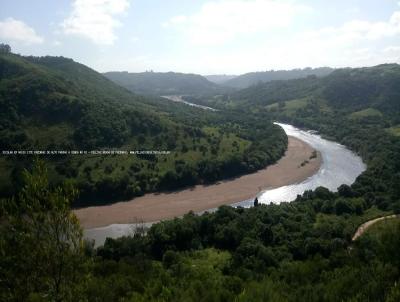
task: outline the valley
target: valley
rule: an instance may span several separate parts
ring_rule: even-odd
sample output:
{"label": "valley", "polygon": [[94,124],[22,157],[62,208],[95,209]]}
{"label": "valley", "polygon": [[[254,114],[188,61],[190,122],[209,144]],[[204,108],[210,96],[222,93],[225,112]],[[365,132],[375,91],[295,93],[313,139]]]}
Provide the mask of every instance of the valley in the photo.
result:
{"label": "valley", "polygon": [[[149,192],[176,189],[201,183],[209,183],[255,171],[277,161],[286,149],[287,139],[282,130],[268,122],[247,119],[243,116],[232,117],[229,113],[208,111],[189,106],[167,104],[163,98],[138,96],[113,83],[95,71],[72,60],[60,57],[23,57],[12,54],[0,54],[0,62],[3,78],[0,86],[1,104],[3,109],[0,146],[2,150],[139,150],[168,150],[170,155],[127,156],[121,161],[118,156],[96,156],[86,155],[45,157],[54,186],[68,179],[81,191],[75,206],[80,206],[110,203],[139,196]],[[12,195],[21,179],[21,171],[33,163],[29,157],[16,158],[3,156],[0,161],[4,181],[0,185],[0,196],[7,197]]]}
{"label": "valley", "polygon": [[[0,159],[1,185],[0,262],[0,298],[5,301],[23,301],[52,294],[59,301],[85,300],[90,301],[200,301],[253,301],[396,301],[399,296],[399,247],[400,230],[396,219],[381,225],[381,217],[396,217],[400,211],[400,143],[397,129],[399,124],[400,68],[398,64],[387,64],[364,68],[329,69],[325,75],[308,75],[293,79],[267,80],[242,89],[211,85],[201,76],[189,76],[207,86],[191,82],[183,86],[185,74],[106,74],[111,80],[84,65],[63,57],[27,57],[6,52],[0,54],[0,142],[2,150],[88,150],[107,151],[130,150],[168,150],[165,154],[106,155],[50,156],[9,155],[5,151]],[[137,93],[133,81],[144,76],[146,86]],[[52,279],[64,282],[63,288],[53,289]],[[358,232],[360,226],[371,226],[367,231]]]}

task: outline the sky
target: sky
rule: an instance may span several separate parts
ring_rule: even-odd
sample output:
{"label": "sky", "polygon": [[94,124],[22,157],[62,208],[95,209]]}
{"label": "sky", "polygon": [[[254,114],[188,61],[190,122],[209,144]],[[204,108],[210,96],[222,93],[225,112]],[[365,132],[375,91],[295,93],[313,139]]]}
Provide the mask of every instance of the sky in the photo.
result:
{"label": "sky", "polygon": [[149,70],[165,72],[172,71],[205,74],[239,74],[255,71],[327,66],[334,67],[350,67],[371,66],[384,63],[400,63],[400,0],[393,0],[307,0],[95,0],[0,0],[0,42],[10,44],[15,53],[39,56],[48,55],[69,57],[100,72],[113,71],[139,72]]}

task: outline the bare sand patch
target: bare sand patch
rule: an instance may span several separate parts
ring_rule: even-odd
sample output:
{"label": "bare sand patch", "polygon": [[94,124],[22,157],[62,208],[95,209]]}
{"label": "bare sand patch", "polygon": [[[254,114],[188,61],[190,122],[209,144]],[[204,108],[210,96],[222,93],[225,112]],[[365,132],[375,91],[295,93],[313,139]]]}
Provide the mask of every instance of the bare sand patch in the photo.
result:
{"label": "bare sand patch", "polygon": [[[252,198],[262,189],[269,189],[301,182],[316,173],[321,165],[321,155],[317,152],[317,157],[310,159],[314,149],[306,143],[296,138],[289,136],[288,148],[283,157],[275,164],[254,173],[208,185],[200,185],[177,191],[164,193],[152,193],[126,201],[103,206],[97,206],[78,209],[74,211],[84,228],[91,228],[120,223],[131,223],[137,221],[152,222],[181,216],[190,211],[199,212],[226,204],[231,204]],[[307,160],[307,164],[301,165]]]}

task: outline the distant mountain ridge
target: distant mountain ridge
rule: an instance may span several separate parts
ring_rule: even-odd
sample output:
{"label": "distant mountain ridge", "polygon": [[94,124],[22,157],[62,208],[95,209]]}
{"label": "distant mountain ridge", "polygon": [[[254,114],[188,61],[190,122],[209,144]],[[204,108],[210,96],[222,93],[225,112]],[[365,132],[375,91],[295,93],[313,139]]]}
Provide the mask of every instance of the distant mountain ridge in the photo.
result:
{"label": "distant mountain ridge", "polygon": [[325,67],[321,67],[319,68],[310,68],[287,70],[273,70],[261,72],[252,72],[244,74],[226,81],[223,84],[226,86],[239,89],[243,89],[262,82],[268,82],[276,80],[288,80],[302,78],[313,75],[320,77],[327,76],[335,70],[333,68]]}
{"label": "distant mountain ridge", "polygon": [[206,79],[217,84],[223,84],[228,81],[237,77],[239,76],[235,75],[232,75],[220,74],[217,74],[213,75],[208,75],[204,76]]}
{"label": "distant mountain ridge", "polygon": [[166,95],[211,95],[220,93],[227,90],[203,77],[203,76],[195,74],[188,74],[172,72],[150,72],[135,73],[123,72],[110,72],[104,73],[104,76],[121,86],[137,94],[148,95],[155,95],[159,96]]}

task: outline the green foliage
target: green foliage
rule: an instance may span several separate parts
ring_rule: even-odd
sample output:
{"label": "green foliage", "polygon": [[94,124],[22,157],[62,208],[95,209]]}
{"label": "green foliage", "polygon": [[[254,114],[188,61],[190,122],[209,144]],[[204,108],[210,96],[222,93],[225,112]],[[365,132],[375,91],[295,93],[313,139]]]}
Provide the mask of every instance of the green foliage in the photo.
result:
{"label": "green foliage", "polygon": [[[129,150],[166,150],[172,153],[165,155],[135,155],[113,156],[89,155],[48,156],[43,157],[48,165],[52,185],[57,185],[69,178],[79,189],[81,193],[75,205],[89,205],[129,199],[147,192],[176,189],[197,184],[210,182],[254,171],[274,162],[282,156],[287,145],[287,140],[283,131],[264,119],[253,121],[243,115],[235,117],[232,113],[210,112],[161,100],[157,98],[144,98],[137,96],[118,86],[101,75],[85,66],[63,57],[24,57],[12,54],[0,54],[0,144],[1,150]],[[28,167],[30,163],[29,157],[7,156],[0,170],[5,174],[12,170],[11,177],[4,177],[5,181],[0,183],[0,196],[8,197],[17,192],[19,180],[19,166]]]}
{"label": "green foliage", "polygon": [[[287,81],[282,81],[260,84],[233,94],[227,107],[237,110],[248,110],[256,117],[265,116],[301,127],[316,130],[327,138],[340,142],[359,154],[368,165],[367,171],[362,174],[351,187],[345,185],[338,188],[339,194],[346,199],[360,197],[364,200],[343,200],[335,206],[333,203],[324,205],[326,213],[333,213],[334,209],[337,213],[354,212],[361,213],[365,209],[375,206],[382,210],[395,210],[399,195],[398,184],[400,180],[398,173],[400,165],[400,140],[388,133],[391,125],[397,125],[400,114],[400,109],[398,101],[399,89],[398,82],[400,78],[400,67],[396,64],[387,64],[368,68],[346,69],[340,69],[323,78],[310,78]],[[277,102],[285,104],[282,108],[278,108]],[[303,100],[300,107],[297,100]]]}
{"label": "green foliage", "polygon": [[249,87],[257,84],[263,82],[268,82],[280,80],[288,80],[292,79],[303,78],[314,75],[315,76],[322,77],[327,75],[331,73],[333,69],[326,67],[320,68],[310,68],[287,70],[274,70],[262,72],[253,72],[244,74],[224,82],[223,85],[224,85],[241,89]]}
{"label": "green foliage", "polygon": [[[338,114],[333,111],[341,111],[342,118],[347,115],[353,119],[376,122],[383,122],[382,115],[390,119],[395,126],[398,122],[400,109],[398,100],[400,92],[398,84],[400,73],[399,64],[385,64],[373,67],[352,69],[338,69],[324,77],[318,78],[314,76],[286,81],[276,81],[261,83],[234,93],[224,98],[230,101],[219,102],[219,108],[239,108],[243,109],[251,108],[252,113],[268,111],[272,111],[291,118],[304,118],[311,115],[321,115]],[[308,104],[295,108],[299,103],[292,100],[306,100]],[[212,107],[213,101],[202,103]]]}
{"label": "green foliage", "polygon": [[75,301],[80,294],[81,290],[79,283],[84,281],[82,274],[84,267],[82,244],[82,232],[77,219],[70,210],[70,204],[77,194],[70,185],[50,189],[48,184],[47,175],[43,162],[36,162],[32,172],[25,171],[24,176],[25,185],[15,199],[3,201],[1,206],[0,243],[0,297],[2,301]]}
{"label": "green foliage", "polygon": [[386,129],[389,133],[395,136],[400,136],[400,126],[393,126],[395,127],[391,127],[387,129]]}
{"label": "green foliage", "polygon": [[7,54],[11,53],[11,48],[8,44],[0,43],[0,53]]}
{"label": "green foliage", "polygon": [[[148,231],[117,239],[107,239],[104,245],[96,250],[87,245],[81,246],[81,232],[67,205],[75,195],[68,186],[49,188],[43,167],[39,165],[34,174],[25,174],[27,184],[16,199],[2,203],[0,249],[0,297],[6,301],[36,300],[143,301],[397,301],[399,297],[400,265],[400,227],[398,221],[377,225],[353,243],[351,239],[357,227],[365,221],[398,210],[399,201],[400,141],[385,130],[399,124],[398,89],[399,65],[384,65],[373,68],[337,70],[323,79],[312,77],[289,81],[278,81],[257,85],[233,95],[213,98],[221,107],[226,106],[225,112],[203,112],[154,99],[138,99],[87,68],[70,60],[50,57],[25,59],[12,55],[2,55],[0,91],[4,97],[1,124],[8,138],[2,143],[20,147],[30,145],[28,137],[41,131],[29,124],[32,118],[43,119],[43,112],[58,119],[65,110],[69,130],[82,135],[71,136],[71,144],[83,144],[83,137],[91,138],[85,143],[100,146],[112,138],[114,146],[131,147],[139,142],[150,148],[159,144],[180,152],[167,160],[156,156],[144,156],[134,159],[86,158],[80,162],[69,157],[48,170],[55,175],[61,174],[82,186],[87,198],[103,196],[116,199],[148,191],[213,180],[254,170],[278,160],[288,143],[282,131],[264,120],[277,119],[319,131],[322,135],[341,142],[362,156],[369,168],[350,186],[342,184],[335,193],[322,187],[306,192],[291,203],[263,205],[248,209],[223,206],[214,212],[198,216],[190,213],[181,218],[154,224]],[[20,184],[19,171],[28,163],[18,162],[10,174],[16,184]],[[367,114],[369,107],[380,111],[382,116]],[[56,95],[69,95],[58,106]],[[363,112],[362,118],[349,118],[354,112]],[[2,169],[8,169],[12,163],[2,161]],[[28,97],[36,101],[35,106],[29,106]],[[108,117],[106,112],[112,112],[119,120]],[[54,111],[44,110],[50,101]],[[271,104],[278,104],[276,110],[267,107]],[[82,116],[88,119],[89,125],[81,121]],[[65,90],[69,84],[76,92]],[[17,101],[13,105],[11,91]],[[82,85],[74,82],[75,75]],[[115,126],[120,134],[112,132]]]}
{"label": "green foliage", "polygon": [[[226,301],[226,299],[238,301],[342,301],[389,301],[398,295],[397,283],[400,279],[400,273],[398,269],[400,228],[388,226],[374,231],[377,235],[370,239],[367,233],[351,247],[350,238],[354,230],[353,221],[358,219],[357,214],[327,215],[319,210],[327,200],[317,198],[278,205],[263,205],[249,209],[236,209],[221,206],[215,213],[199,216],[187,215],[183,218],[152,225],[146,236],[139,235],[116,239],[109,239],[97,252],[96,272],[93,281],[108,284],[104,289],[106,293],[90,291],[90,297],[95,300],[102,296],[139,300],[149,300]],[[132,278],[143,280],[139,288],[135,282],[124,282],[116,280],[132,280]],[[330,193],[330,199],[344,199],[338,194]]]}
{"label": "green foliage", "polygon": [[382,113],[378,110],[372,108],[369,108],[354,112],[350,115],[351,118],[360,119],[374,117],[382,117]]}
{"label": "green foliage", "polygon": [[[307,191],[290,204],[264,205],[248,209],[221,207],[214,213],[200,216],[188,215],[183,218],[152,225],[147,236],[110,240],[97,252],[101,258],[100,263],[116,255],[114,259],[134,259],[139,255],[152,263],[158,269],[156,278],[151,279],[140,292],[133,289],[135,299],[166,300],[176,297],[180,300],[201,300],[206,296],[208,300],[223,301],[227,299],[241,301],[395,301],[399,298],[400,264],[399,246],[400,230],[397,219],[376,225],[353,243],[351,239],[357,227],[366,221],[398,210],[399,199],[400,141],[385,130],[391,125],[398,125],[399,108],[397,102],[399,69],[397,65],[384,65],[373,68],[337,70],[324,79],[310,78],[261,84],[228,97],[218,99],[218,104],[233,116],[240,112],[256,121],[266,116],[318,131],[324,136],[341,142],[362,156],[369,168],[350,186],[342,184],[335,193],[321,187],[313,191]],[[230,254],[230,260],[221,267],[214,267],[206,273],[213,282],[200,281],[194,272],[198,266],[193,266],[197,253],[203,253],[211,249]],[[217,281],[222,272],[235,286],[224,287]],[[264,157],[256,149],[249,157],[254,164]],[[295,101],[290,111],[286,106],[286,101],[303,99],[301,106]],[[278,102],[282,105],[275,110],[265,107]],[[369,107],[379,111],[381,115],[371,114]],[[361,112],[361,118],[348,118],[354,114],[359,117]],[[187,288],[195,289],[196,297]],[[253,130],[251,140],[258,133]],[[207,294],[203,283],[210,289]],[[186,267],[188,259],[192,266]],[[224,295],[215,295],[216,290]],[[205,105],[212,105],[203,99]]]}
{"label": "green foliage", "polygon": [[400,262],[400,223],[398,218],[392,218],[394,219],[389,219],[378,222],[369,229],[366,232],[361,239],[359,244],[363,245],[364,244],[366,245],[366,249],[368,248],[370,253],[374,253],[384,262],[394,262],[399,268]]}

